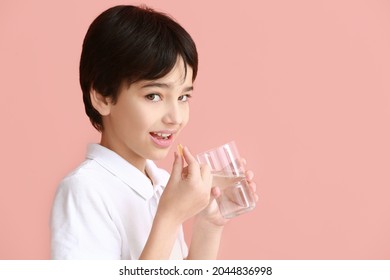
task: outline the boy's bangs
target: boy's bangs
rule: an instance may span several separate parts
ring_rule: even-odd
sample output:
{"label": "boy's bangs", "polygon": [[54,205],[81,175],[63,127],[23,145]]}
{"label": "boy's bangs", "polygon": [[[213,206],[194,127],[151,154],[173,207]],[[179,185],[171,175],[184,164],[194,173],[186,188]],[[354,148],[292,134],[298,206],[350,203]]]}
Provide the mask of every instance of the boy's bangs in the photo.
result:
{"label": "boy's bangs", "polygon": [[172,71],[176,64],[179,59],[183,59],[185,72],[184,79],[186,78],[187,72],[187,66],[193,68],[193,65],[190,64],[183,50],[178,49],[178,47],[172,44],[160,43],[156,42],[155,46],[151,46],[148,50],[145,51],[145,56],[140,55],[140,58],[143,58],[138,67],[138,73],[133,72],[133,76],[128,78],[128,82],[131,83],[136,82],[142,80],[154,80],[159,79],[165,76]]}
{"label": "boy's bangs", "polygon": [[[151,24],[144,28],[144,33],[139,35],[139,41],[135,44],[136,48],[140,48],[137,56],[136,61],[129,62],[129,65],[136,65],[132,71],[133,75],[131,82],[142,80],[155,80],[163,77],[169,73],[175,66],[179,58],[183,59],[185,70],[185,77],[186,75],[188,66],[192,68],[194,72],[192,79],[195,78],[197,70],[197,54],[195,45],[186,31],[175,24],[170,23],[166,25],[162,25],[155,23],[157,24]],[[137,73],[134,73],[134,69],[138,69]],[[144,40],[141,39],[142,36],[146,36]]]}

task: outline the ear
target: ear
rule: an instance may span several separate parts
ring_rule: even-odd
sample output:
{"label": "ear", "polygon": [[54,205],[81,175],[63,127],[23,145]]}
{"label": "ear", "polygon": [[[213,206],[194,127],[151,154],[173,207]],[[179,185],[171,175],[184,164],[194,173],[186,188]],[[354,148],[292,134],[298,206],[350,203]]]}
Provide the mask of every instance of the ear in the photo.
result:
{"label": "ear", "polygon": [[112,103],[110,98],[109,97],[105,97],[98,92],[94,89],[91,89],[90,92],[90,96],[91,102],[93,106],[102,116],[106,116],[110,114],[111,108]]}

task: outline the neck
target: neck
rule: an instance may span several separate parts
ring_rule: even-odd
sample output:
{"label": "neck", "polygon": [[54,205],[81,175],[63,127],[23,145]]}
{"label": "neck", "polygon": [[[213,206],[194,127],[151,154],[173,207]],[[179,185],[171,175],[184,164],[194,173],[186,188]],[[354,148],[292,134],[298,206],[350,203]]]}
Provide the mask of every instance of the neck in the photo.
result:
{"label": "neck", "polygon": [[110,141],[102,134],[100,145],[101,145],[113,151],[119,155],[131,164],[138,169],[147,176],[145,168],[146,168],[146,159],[138,155],[124,144],[115,143],[114,141]]}

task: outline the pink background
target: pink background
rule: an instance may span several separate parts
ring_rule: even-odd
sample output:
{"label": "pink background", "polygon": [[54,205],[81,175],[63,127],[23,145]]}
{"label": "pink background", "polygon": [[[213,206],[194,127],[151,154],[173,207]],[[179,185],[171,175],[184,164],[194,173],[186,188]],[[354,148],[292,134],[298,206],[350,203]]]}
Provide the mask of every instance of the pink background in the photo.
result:
{"label": "pink background", "polygon": [[[234,139],[256,176],[260,200],[255,210],[230,222],[226,227],[221,247],[220,259],[390,259],[390,1],[373,0],[341,0],[213,1],[149,0],[144,3],[173,15],[193,36],[198,46],[200,57],[200,69],[192,102],[191,122],[179,141],[196,153]],[[104,9],[119,3],[138,4],[142,2],[120,1],[100,1],[2,0],[0,4],[0,28],[1,132],[0,259],[49,259],[49,219],[52,200],[57,184],[63,176],[83,160],[87,143],[99,141],[99,137],[85,117],[78,80],[78,66],[82,40],[89,24]],[[171,152],[169,158],[159,164],[169,170],[173,156]]]}

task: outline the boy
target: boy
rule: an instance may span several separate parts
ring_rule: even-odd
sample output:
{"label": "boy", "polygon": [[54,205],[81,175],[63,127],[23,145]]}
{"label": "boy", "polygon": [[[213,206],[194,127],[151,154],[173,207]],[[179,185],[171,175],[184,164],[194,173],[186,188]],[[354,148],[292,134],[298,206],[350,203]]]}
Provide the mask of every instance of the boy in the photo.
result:
{"label": "boy", "polygon": [[[80,63],[80,80],[86,112],[95,128],[101,132],[101,143],[89,145],[85,162],[63,179],[58,188],[52,211],[52,258],[59,259],[216,259],[223,227],[226,222],[220,215],[214,197],[219,195],[219,190],[211,187],[212,177],[208,167],[199,165],[186,146],[182,156],[176,152],[171,175],[157,167],[152,161],[165,157],[177,136],[187,123],[189,116],[189,103],[198,67],[198,58],[195,44],[188,33],[177,23],[169,17],[145,7],[116,6],[100,14],[90,26],[84,40]],[[189,251],[184,241],[182,223],[195,215],[193,234]]]}

